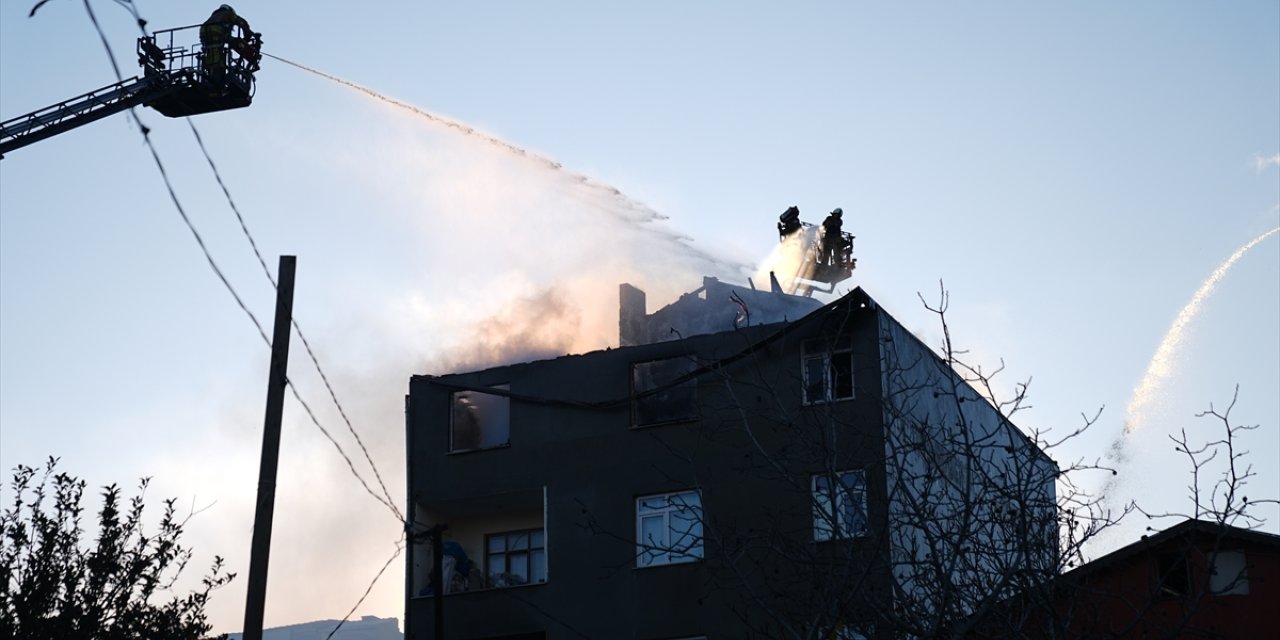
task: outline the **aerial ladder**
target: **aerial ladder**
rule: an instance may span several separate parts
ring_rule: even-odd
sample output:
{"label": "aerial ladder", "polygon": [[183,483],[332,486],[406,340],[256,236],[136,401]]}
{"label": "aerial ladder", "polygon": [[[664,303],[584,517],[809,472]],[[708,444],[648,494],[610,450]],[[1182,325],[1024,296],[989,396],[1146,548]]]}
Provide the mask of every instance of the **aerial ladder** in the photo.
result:
{"label": "aerial ladder", "polygon": [[201,24],[165,30],[137,39],[137,55],[143,74],[0,123],[0,155],[137,106],[148,106],[169,117],[181,117],[248,106],[254,96],[255,78],[261,59],[261,34],[246,31],[240,25],[227,24],[227,38],[217,42],[200,42]]}
{"label": "aerial ladder", "polygon": [[[798,207],[792,206],[779,216],[778,229],[781,252],[779,266],[787,269],[782,275],[786,280],[787,293],[810,296],[816,291],[831,293],[837,284],[851,277],[857,261],[853,256],[853,244],[854,236],[847,232],[828,232],[826,224],[816,225],[801,221]],[[836,209],[831,214],[837,217],[842,216],[842,210]]]}

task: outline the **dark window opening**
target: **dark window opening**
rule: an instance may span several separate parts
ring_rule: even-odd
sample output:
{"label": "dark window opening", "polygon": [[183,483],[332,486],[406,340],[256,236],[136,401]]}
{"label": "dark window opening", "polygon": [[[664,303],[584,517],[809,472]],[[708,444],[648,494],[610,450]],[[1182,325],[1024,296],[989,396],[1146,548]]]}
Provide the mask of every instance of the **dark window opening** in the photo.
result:
{"label": "dark window opening", "polygon": [[1191,585],[1190,570],[1184,554],[1166,554],[1157,557],[1157,595],[1164,598],[1179,598],[1189,594]]}
{"label": "dark window opening", "polygon": [[851,352],[836,352],[832,354],[830,366],[830,374],[832,378],[831,387],[831,399],[853,398],[853,365]]}
{"label": "dark window opening", "polygon": [[805,404],[812,404],[854,398],[854,378],[852,340],[848,335],[828,339],[815,339],[804,342],[802,361],[802,382],[803,400]]}
{"label": "dark window opening", "polygon": [[826,359],[824,353],[815,355],[806,355],[804,359],[804,402],[809,403],[818,402],[826,399],[826,379],[825,375],[826,365]]}
{"label": "dark window opening", "polygon": [[[476,391],[461,391],[453,394],[452,398],[450,451],[462,451],[484,449],[509,445],[510,427],[510,403],[508,397]],[[509,385],[497,385],[493,389],[504,390],[509,389]]]}
{"label": "dark window opening", "polygon": [[635,363],[632,368],[633,418],[635,426],[648,426],[696,419],[698,415],[697,396],[697,381],[693,378],[679,380],[694,370],[696,362],[691,358],[671,358],[663,360]]}

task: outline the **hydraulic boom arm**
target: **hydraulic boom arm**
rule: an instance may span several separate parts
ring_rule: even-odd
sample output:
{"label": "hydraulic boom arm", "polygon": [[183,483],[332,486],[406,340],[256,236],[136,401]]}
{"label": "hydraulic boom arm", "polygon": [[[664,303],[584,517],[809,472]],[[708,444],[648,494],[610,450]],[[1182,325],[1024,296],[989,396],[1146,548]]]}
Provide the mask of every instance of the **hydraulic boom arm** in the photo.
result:
{"label": "hydraulic boom arm", "polygon": [[156,81],[157,76],[145,78],[135,77],[94,91],[29,114],[0,123],[0,155],[114,114],[164,97],[180,89],[181,85]]}
{"label": "hydraulic boom arm", "polygon": [[138,40],[137,51],[144,74],[0,123],[0,155],[140,105],[152,107],[169,117],[180,117],[247,106],[252,102],[255,76],[260,60],[261,36],[256,33],[244,33],[237,25],[227,25],[228,36],[215,41],[208,37],[197,38],[201,24],[158,32]]}

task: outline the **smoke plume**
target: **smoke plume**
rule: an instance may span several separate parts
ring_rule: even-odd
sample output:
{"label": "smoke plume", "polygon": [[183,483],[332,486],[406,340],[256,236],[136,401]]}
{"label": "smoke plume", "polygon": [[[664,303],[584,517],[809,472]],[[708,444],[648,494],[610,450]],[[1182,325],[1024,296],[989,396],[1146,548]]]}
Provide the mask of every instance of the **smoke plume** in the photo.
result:
{"label": "smoke plume", "polygon": [[[289,63],[369,96],[360,114],[329,118],[334,149],[323,147],[304,118],[272,126],[272,145],[289,156],[261,172],[300,199],[290,206],[309,214],[302,226],[347,235],[337,248],[317,247],[298,252],[302,285],[324,277],[323,291],[304,291],[294,310],[394,497],[405,487],[404,395],[411,375],[448,373],[601,349],[618,343],[617,284],[628,281],[646,290],[655,308],[700,285],[704,274],[739,281],[749,272],[743,263],[697,247],[669,226],[658,213],[615,188],[503,140],[336,77]],[[290,400],[282,442],[266,617],[269,626],[344,616],[395,549],[405,526],[364,492],[341,457]],[[246,567],[255,493],[259,393],[246,386],[249,408],[232,401],[212,423],[235,420],[235,428],[210,426],[197,455],[167,453],[154,475],[172,480],[170,493],[218,502],[191,531],[191,545],[223,554],[232,568]],[[348,454],[362,462],[316,374],[295,357],[289,376]],[[402,616],[403,607],[403,557],[392,564],[355,615]],[[208,606],[217,632],[239,630],[245,589],[243,574]],[[363,194],[355,213],[334,203],[327,184]],[[267,371],[266,352],[250,370]],[[372,483],[372,470],[359,463],[356,470]]]}

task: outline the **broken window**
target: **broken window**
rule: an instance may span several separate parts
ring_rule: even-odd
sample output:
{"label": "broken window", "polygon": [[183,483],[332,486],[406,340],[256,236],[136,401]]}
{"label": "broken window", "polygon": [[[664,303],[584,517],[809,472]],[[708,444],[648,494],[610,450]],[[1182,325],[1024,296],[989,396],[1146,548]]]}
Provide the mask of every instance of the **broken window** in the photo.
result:
{"label": "broken window", "polygon": [[[450,452],[484,449],[509,445],[510,427],[510,402],[508,397],[500,395],[468,390],[456,392],[452,395],[451,436]],[[508,390],[510,385],[499,385],[492,387],[496,390]]]}
{"label": "broken window", "polygon": [[1189,594],[1191,582],[1190,571],[1185,554],[1178,554],[1164,554],[1157,557],[1157,595],[1166,598],[1179,598]]}
{"label": "broken window", "polygon": [[633,364],[632,372],[633,404],[633,421],[635,426],[647,426],[696,419],[698,415],[696,392],[698,383],[695,378],[681,379],[694,371],[695,361],[691,358],[671,358]]}
{"label": "broken window", "polygon": [[803,400],[805,404],[810,404],[854,398],[852,339],[847,334],[829,339],[825,338],[809,340],[804,343],[802,372],[803,384]]}
{"label": "broken window", "polygon": [[815,475],[812,480],[812,492],[814,527],[814,539],[818,541],[863,536],[866,530],[867,510],[864,472],[859,469],[829,474]]}

